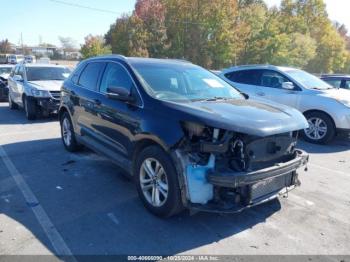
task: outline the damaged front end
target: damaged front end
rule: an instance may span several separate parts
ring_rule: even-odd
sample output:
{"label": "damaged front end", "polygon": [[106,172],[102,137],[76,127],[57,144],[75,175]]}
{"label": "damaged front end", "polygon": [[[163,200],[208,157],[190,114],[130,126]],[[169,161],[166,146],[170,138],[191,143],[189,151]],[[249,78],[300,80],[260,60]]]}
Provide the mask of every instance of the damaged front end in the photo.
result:
{"label": "damaged front end", "polygon": [[180,176],[180,181],[184,205],[193,210],[225,212],[238,212],[244,209],[273,199],[284,189],[290,189],[300,185],[297,169],[307,166],[309,156],[304,152],[296,148],[298,133],[297,131],[263,137],[256,136],[203,126],[198,124],[185,122],[183,126],[185,136],[173,154]]}

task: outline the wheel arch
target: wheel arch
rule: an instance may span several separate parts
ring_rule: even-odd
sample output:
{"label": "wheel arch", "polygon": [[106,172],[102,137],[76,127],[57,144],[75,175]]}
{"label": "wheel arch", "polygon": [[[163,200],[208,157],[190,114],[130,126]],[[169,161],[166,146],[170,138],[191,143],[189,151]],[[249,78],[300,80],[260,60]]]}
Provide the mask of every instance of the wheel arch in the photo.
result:
{"label": "wheel arch", "polygon": [[70,116],[69,111],[65,106],[61,106],[58,112],[58,120],[61,121],[62,116],[64,112],[68,112],[68,113]]}
{"label": "wheel arch", "polygon": [[331,120],[334,128],[336,129],[336,125],[334,120],[332,116],[326,112],[321,110],[315,109],[309,109],[311,110],[304,111],[303,114],[305,116],[310,113],[321,113],[327,115]]}
{"label": "wheel arch", "polygon": [[134,143],[133,149],[131,153],[132,167],[132,175],[134,174],[136,161],[137,157],[141,151],[150,146],[158,146],[164,150],[165,152],[169,152],[169,151],[166,145],[159,139],[157,139],[153,137],[145,137],[141,138],[135,142]]}
{"label": "wheel arch", "polygon": [[25,99],[27,95],[25,94],[27,93],[23,93],[21,97],[22,101],[22,105],[26,104],[25,103]]}

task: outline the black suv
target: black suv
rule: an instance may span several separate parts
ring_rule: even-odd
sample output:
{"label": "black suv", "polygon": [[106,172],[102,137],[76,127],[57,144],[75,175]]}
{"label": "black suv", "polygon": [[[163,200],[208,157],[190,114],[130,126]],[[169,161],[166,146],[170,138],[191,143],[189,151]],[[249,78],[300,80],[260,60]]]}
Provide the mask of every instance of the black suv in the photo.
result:
{"label": "black suv", "polygon": [[186,208],[205,211],[236,212],[276,197],[282,189],[297,186],[299,182],[296,170],[308,163],[308,156],[302,151],[296,149],[297,131],[308,127],[305,118],[297,110],[270,102],[255,102],[209,71],[188,62],[179,60],[135,58],[114,55],[89,59],[82,62],[65,82],[61,91],[62,96],[59,114],[63,144],[68,151],[75,151],[84,145],[108,157],[133,177],[140,197],[147,209],[158,216],[171,216]]}

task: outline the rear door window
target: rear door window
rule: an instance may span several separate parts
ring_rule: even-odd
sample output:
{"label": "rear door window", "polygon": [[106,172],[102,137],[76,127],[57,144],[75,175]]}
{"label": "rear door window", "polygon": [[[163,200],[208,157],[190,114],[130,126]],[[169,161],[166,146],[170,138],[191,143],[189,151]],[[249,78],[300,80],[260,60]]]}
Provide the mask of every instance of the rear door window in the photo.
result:
{"label": "rear door window", "polygon": [[261,74],[260,70],[243,70],[241,71],[237,71],[225,74],[226,77],[233,82],[244,84],[255,85],[259,85],[259,82]]}
{"label": "rear door window", "polygon": [[85,67],[80,76],[78,85],[79,84],[82,88],[83,87],[89,90],[96,91],[97,89],[97,85],[99,78],[100,75],[105,65],[105,63],[97,62],[91,62]]}

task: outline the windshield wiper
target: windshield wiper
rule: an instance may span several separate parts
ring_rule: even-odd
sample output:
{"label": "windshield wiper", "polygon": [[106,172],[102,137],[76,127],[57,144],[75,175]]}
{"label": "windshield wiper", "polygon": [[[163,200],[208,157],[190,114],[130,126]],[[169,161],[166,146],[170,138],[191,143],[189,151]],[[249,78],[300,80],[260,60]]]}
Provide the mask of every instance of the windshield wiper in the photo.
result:
{"label": "windshield wiper", "polygon": [[320,90],[324,90],[335,89],[333,87],[321,88],[317,87],[313,87],[311,89]]}
{"label": "windshield wiper", "polygon": [[227,100],[231,98],[223,97],[216,96],[211,98],[205,99],[202,100],[205,101],[212,101],[223,100]]}

